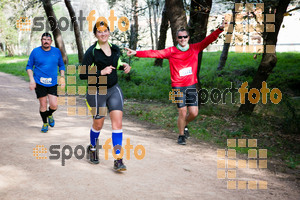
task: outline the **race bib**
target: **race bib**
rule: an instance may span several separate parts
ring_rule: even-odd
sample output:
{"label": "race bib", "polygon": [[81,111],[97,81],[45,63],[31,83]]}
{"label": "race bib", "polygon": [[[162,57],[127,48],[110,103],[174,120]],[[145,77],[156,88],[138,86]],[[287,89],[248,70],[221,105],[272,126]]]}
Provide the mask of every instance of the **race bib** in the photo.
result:
{"label": "race bib", "polygon": [[192,73],[192,68],[191,67],[187,67],[187,68],[182,69],[179,71],[179,75],[182,77],[183,76],[191,75]]}
{"label": "race bib", "polygon": [[41,77],[40,80],[41,83],[46,84],[52,84],[52,78],[47,78]]}

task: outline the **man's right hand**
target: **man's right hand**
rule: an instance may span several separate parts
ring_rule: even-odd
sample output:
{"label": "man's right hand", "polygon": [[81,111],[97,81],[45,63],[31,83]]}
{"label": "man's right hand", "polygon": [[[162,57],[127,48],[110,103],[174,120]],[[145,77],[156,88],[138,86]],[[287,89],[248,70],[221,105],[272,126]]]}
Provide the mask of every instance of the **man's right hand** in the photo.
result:
{"label": "man's right hand", "polygon": [[134,55],[132,56],[136,55],[136,51],[128,48],[124,48],[127,50],[127,56],[131,56]]}
{"label": "man's right hand", "polygon": [[34,81],[30,81],[30,82],[29,86],[30,90],[34,90],[36,87],[36,82]]}
{"label": "man's right hand", "polygon": [[222,20],[222,22],[220,26],[219,25],[219,29],[224,30],[224,28],[227,23],[225,20]]}

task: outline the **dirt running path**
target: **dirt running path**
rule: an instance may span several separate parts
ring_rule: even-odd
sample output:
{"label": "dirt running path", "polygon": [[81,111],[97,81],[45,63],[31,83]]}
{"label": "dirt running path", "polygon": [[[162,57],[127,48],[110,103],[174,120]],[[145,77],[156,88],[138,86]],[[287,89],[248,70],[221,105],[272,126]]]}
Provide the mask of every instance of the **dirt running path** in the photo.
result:
{"label": "dirt running path", "polygon": [[[56,124],[55,128],[51,128],[45,135],[40,132],[41,120],[38,111],[38,102],[33,91],[28,90],[28,83],[15,76],[0,73],[0,132],[1,136],[0,145],[0,199],[143,199],[300,199],[299,190],[288,177],[281,175],[275,175],[265,170],[237,170],[237,176],[241,180],[262,180],[268,182],[268,190],[227,190],[226,180],[217,179],[217,165],[216,148],[203,143],[193,144],[189,141],[187,146],[180,146],[176,144],[176,136],[170,135],[166,137],[163,130],[159,130],[124,119],[123,127],[124,133],[124,139],[129,138],[133,147],[139,144],[143,145],[146,150],[145,158],[141,160],[136,159],[131,149],[131,160],[125,160],[128,170],[124,173],[116,173],[112,170],[113,158],[110,149],[108,161],[104,159],[104,150],[100,150],[101,163],[97,165],[91,165],[84,159],[78,160],[73,155],[71,159],[66,161],[65,166],[61,166],[61,160],[37,160],[33,155],[33,148],[37,145],[43,145],[49,149],[50,145],[58,144],[62,147],[67,144],[74,148],[78,145],[86,146],[89,142],[89,130],[91,123],[91,117],[68,117],[66,113],[67,107],[62,105],[55,114]],[[108,119],[100,136],[100,143],[103,144],[105,140],[111,137],[111,127]]]}

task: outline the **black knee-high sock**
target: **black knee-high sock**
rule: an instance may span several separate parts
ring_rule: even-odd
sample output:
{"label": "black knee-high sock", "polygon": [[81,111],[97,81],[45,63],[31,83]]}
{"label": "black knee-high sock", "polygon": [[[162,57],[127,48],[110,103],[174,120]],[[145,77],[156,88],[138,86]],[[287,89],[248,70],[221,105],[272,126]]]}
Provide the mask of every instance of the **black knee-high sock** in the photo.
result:
{"label": "black knee-high sock", "polygon": [[42,118],[43,122],[43,123],[47,123],[48,111],[42,112],[40,110],[40,114]]}
{"label": "black knee-high sock", "polygon": [[53,113],[54,112],[57,110],[54,110],[49,107],[49,110],[46,112],[48,112],[48,116],[51,116]]}

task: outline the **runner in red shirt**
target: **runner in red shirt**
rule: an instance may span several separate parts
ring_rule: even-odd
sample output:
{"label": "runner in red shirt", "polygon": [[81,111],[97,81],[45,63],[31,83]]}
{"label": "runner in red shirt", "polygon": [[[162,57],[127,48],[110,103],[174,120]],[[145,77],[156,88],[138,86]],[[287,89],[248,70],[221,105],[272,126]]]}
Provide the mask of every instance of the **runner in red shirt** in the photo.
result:
{"label": "runner in red shirt", "polygon": [[185,145],[186,143],[185,139],[189,137],[189,134],[187,126],[189,122],[193,121],[198,115],[198,100],[196,87],[197,81],[197,75],[198,55],[201,51],[218,38],[219,34],[224,30],[224,22],[219,28],[212,33],[199,43],[192,44],[188,44],[190,37],[187,30],[181,29],[177,31],[176,38],[178,45],[161,50],[155,50],[137,51],[126,48],[128,56],[133,56],[145,58],[148,57],[153,58],[168,59],[169,61],[172,85],[172,89],[179,89],[183,93],[183,97],[175,100],[182,101],[176,104],[179,112],[178,123],[179,135],[178,140],[178,144]]}

